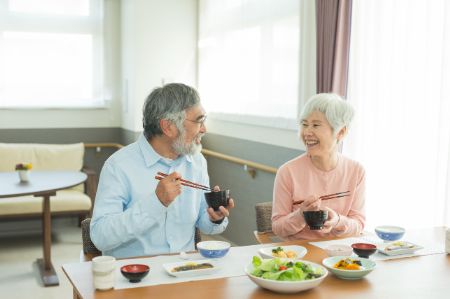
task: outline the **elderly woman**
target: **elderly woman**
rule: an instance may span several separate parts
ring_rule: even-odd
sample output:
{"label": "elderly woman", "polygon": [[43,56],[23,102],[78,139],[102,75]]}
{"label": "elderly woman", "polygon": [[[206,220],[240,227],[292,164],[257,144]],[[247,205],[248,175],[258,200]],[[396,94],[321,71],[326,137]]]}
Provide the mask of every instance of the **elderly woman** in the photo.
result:
{"label": "elderly woman", "polygon": [[[344,156],[338,151],[340,143],[346,135],[354,113],[353,108],[337,94],[317,94],[308,100],[300,116],[300,137],[306,148],[306,152],[281,166],[276,174],[274,189],[272,220],[272,229],[275,234],[285,239],[316,239],[327,237],[360,234],[364,228],[365,218],[364,209],[365,177],[365,171],[359,163]],[[305,222],[302,212],[312,210],[328,210],[328,217],[321,230],[311,230]],[[350,191],[349,196],[341,197],[323,201],[320,196],[346,191]]]}

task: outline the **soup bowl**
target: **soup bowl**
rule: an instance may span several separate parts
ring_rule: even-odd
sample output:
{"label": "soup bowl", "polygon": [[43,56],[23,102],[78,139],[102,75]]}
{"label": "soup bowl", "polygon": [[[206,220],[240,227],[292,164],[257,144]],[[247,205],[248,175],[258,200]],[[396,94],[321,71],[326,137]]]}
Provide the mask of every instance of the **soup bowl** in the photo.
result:
{"label": "soup bowl", "polygon": [[323,228],[323,223],[327,220],[328,216],[328,211],[324,210],[320,210],[316,211],[303,211],[304,218],[306,222],[311,230],[319,230]]}
{"label": "soup bowl", "polygon": [[377,250],[377,246],[373,244],[367,243],[355,243],[350,246],[352,247],[355,254],[362,258],[369,258],[370,255],[374,254]]}
{"label": "soup bowl", "polygon": [[197,243],[197,248],[199,252],[203,257],[208,258],[220,258],[226,255],[228,252],[230,248],[230,243],[222,241],[204,241]]}
{"label": "soup bowl", "polygon": [[218,191],[206,192],[204,195],[207,202],[208,206],[212,208],[216,211],[218,211],[220,206],[227,207],[229,203],[230,197],[230,190],[220,190],[222,191]]}
{"label": "soup bowl", "polygon": [[385,241],[394,241],[398,240],[402,238],[405,232],[405,229],[401,227],[397,226],[379,226],[374,229],[376,233],[379,238]]}
{"label": "soup bowl", "polygon": [[129,280],[130,282],[135,283],[140,282],[149,272],[150,268],[148,265],[142,264],[128,264],[130,265],[125,265],[120,268],[120,270],[123,276]]}

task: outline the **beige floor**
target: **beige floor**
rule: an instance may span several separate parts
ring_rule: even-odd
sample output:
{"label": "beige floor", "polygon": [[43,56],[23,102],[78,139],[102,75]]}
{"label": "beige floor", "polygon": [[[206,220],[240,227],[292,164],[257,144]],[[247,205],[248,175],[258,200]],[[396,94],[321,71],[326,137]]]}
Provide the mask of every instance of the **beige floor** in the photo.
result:
{"label": "beige floor", "polygon": [[[43,287],[35,261],[42,256],[42,243],[40,234],[27,234],[19,236],[0,237],[0,298],[17,299],[49,299],[72,298],[72,287],[62,271],[61,266],[66,263],[78,262],[80,251],[82,247],[81,236],[81,230],[72,222],[66,221],[64,222],[58,222],[53,225],[52,244],[52,261],[58,275],[60,281],[60,285],[55,287]],[[203,236],[203,239],[212,239],[208,236]],[[214,239],[223,239],[218,236]]]}
{"label": "beige floor", "polygon": [[42,283],[39,277],[39,271],[36,265],[36,259],[42,257],[42,240],[39,234],[22,235],[17,237],[4,237],[0,238],[0,292],[2,298],[16,299],[24,299],[28,298],[39,299],[47,299],[72,298],[72,289],[61,268],[62,264],[79,261],[79,256],[82,244],[81,241],[81,230],[73,224],[54,228],[52,236],[52,261],[58,275],[60,281],[60,285],[55,287],[43,287]]}

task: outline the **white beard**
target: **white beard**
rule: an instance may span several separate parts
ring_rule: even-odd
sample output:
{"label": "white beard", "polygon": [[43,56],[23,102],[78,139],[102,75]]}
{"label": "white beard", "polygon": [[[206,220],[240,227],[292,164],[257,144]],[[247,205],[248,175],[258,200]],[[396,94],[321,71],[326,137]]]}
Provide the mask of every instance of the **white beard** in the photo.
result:
{"label": "white beard", "polygon": [[173,148],[175,152],[179,155],[193,155],[201,152],[202,146],[201,142],[197,145],[196,140],[200,138],[205,134],[200,133],[189,143],[185,143],[184,141],[186,133],[184,129],[179,131],[181,132],[180,133],[172,145]]}

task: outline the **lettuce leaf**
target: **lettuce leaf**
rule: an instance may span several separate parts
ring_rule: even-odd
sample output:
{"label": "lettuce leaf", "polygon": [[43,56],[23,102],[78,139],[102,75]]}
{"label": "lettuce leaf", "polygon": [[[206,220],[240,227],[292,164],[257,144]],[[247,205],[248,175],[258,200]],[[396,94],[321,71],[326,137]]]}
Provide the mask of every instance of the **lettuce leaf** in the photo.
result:
{"label": "lettuce leaf", "polygon": [[252,263],[254,268],[251,274],[255,276],[270,280],[289,281],[297,281],[306,280],[310,279],[317,278],[323,275],[319,269],[315,269],[308,264],[302,262],[298,262],[293,263],[287,260],[283,260],[278,258],[263,260],[257,256],[254,255]]}

